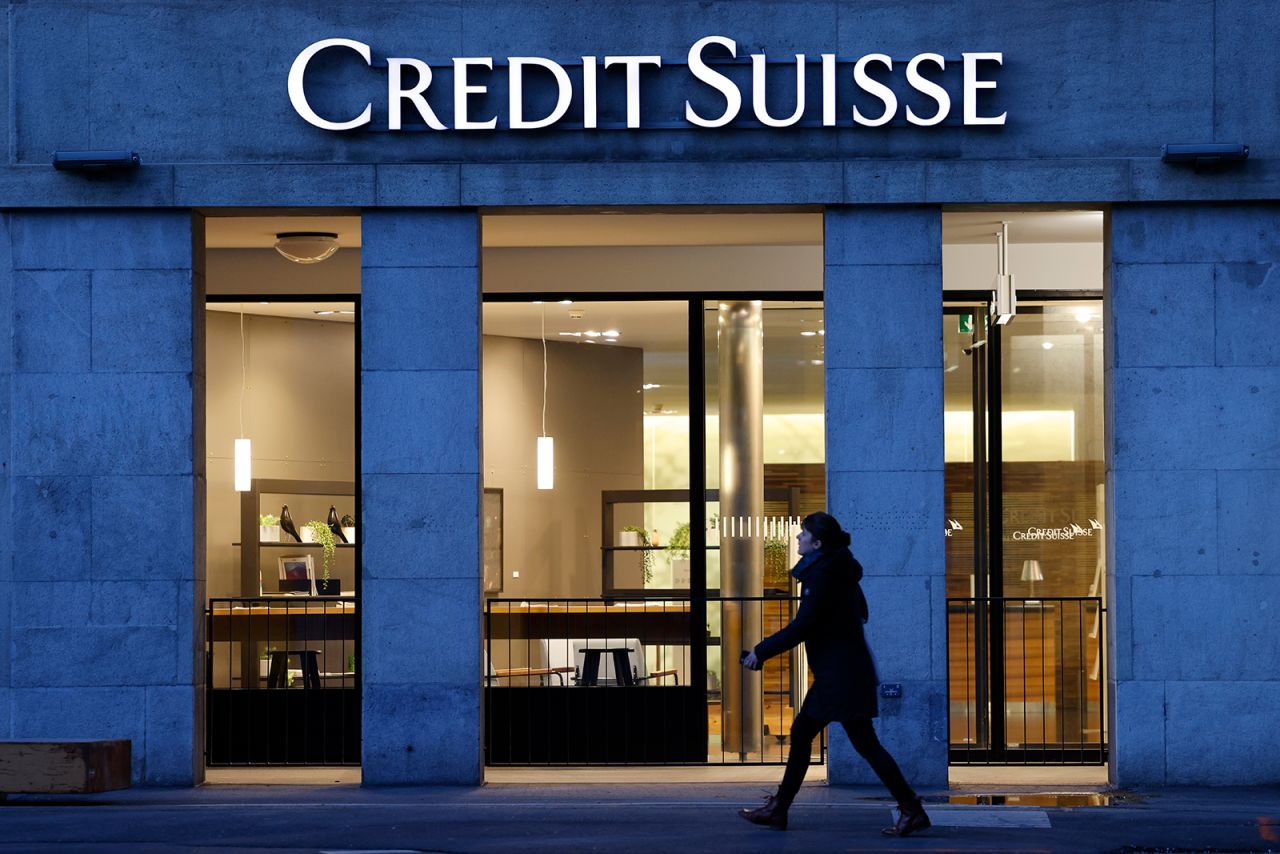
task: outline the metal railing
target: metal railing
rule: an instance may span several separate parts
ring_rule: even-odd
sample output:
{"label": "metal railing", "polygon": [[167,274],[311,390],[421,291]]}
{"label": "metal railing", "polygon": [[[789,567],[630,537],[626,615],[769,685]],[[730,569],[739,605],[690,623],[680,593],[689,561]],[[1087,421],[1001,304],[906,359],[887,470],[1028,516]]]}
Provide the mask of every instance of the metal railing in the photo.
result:
{"label": "metal railing", "polygon": [[211,599],[207,613],[206,696],[206,763],[211,766],[240,765],[315,765],[360,764],[360,703],[356,668],[357,604],[353,597],[276,596],[272,597]]}
{"label": "metal railing", "polygon": [[[739,649],[722,650],[721,625],[755,625],[767,635],[792,619],[798,600],[787,597],[708,597],[703,630],[693,632],[695,605],[688,600],[660,600],[647,598],[487,600],[484,618],[485,754],[489,765],[778,764],[785,762],[791,721],[808,685],[803,656],[798,650],[770,661],[760,674],[746,674],[739,662]],[[825,740],[816,744],[816,762],[825,758]],[[705,657],[693,655],[695,642],[705,648]],[[704,672],[695,672],[695,662],[706,661]]]}
{"label": "metal railing", "polygon": [[950,715],[950,761],[954,764],[1092,765],[1106,763],[1108,748],[1106,725],[1106,609],[1101,597],[981,597],[947,599],[948,670]]}

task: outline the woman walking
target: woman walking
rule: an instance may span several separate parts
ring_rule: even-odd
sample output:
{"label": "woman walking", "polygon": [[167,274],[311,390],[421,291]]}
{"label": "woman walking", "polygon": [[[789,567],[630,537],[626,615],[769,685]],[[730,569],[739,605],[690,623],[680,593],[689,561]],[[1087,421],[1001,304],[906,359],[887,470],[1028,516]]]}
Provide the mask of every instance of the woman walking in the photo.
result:
{"label": "woman walking", "polygon": [[791,623],[762,641],[741,661],[748,669],[761,670],[765,661],[804,642],[814,681],[793,723],[790,734],[790,749],[782,783],[761,808],[739,810],[745,820],[779,830],[786,830],[788,810],[800,787],[809,765],[813,739],[830,723],[839,720],[857,752],[867,761],[899,804],[899,817],[895,825],[881,830],[887,836],[906,836],[931,826],[918,796],[907,783],[894,759],[878,740],[871,720],[878,715],[877,693],[879,680],[863,630],[869,611],[859,583],[864,570],[850,552],[850,535],[828,513],[818,512],[805,517],[797,541],[801,558],[791,572],[802,586],[801,603]]}

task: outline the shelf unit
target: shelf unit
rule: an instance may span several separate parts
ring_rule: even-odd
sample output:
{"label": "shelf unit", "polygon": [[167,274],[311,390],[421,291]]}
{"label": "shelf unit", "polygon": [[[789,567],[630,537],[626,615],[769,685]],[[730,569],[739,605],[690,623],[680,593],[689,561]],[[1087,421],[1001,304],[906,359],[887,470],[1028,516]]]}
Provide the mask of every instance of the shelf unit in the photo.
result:
{"label": "shelf unit", "polygon": [[[601,513],[602,591],[604,596],[659,596],[671,598],[689,598],[689,589],[659,588],[619,588],[615,583],[613,554],[619,552],[666,551],[668,546],[620,546],[612,545],[615,528],[615,506],[619,504],[680,503],[687,505],[690,491],[682,489],[641,489],[637,490],[604,490],[601,494]],[[800,489],[793,487],[765,487],[763,500],[785,503],[790,514],[794,515],[800,505]],[[705,502],[719,502],[719,489],[705,490]],[[719,589],[706,591],[712,596],[719,595]],[[707,545],[708,550],[719,550],[719,545]]]}
{"label": "shelf unit", "polygon": [[[262,494],[348,496],[354,498],[356,494],[356,484],[352,482],[273,479],[255,479],[251,481],[251,490],[241,493],[240,557],[241,561],[240,582],[241,594],[245,596],[256,595],[260,581],[261,548],[283,548],[300,549],[321,548],[319,543],[280,542],[276,543],[260,543],[258,539],[258,520],[261,513],[260,499]],[[355,579],[359,579],[359,553],[357,549]],[[355,544],[336,543],[338,548],[355,548]]]}

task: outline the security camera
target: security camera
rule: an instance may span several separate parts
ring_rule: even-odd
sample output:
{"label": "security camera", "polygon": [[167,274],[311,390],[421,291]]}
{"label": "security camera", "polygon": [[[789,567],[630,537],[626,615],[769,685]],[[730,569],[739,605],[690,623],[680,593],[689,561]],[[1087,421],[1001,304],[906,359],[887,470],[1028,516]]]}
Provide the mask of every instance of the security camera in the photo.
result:
{"label": "security camera", "polygon": [[1198,167],[1215,166],[1247,159],[1249,150],[1247,145],[1239,143],[1202,143],[1198,144],[1167,144],[1162,147],[1162,161],[1166,163],[1188,163]]}
{"label": "security camera", "polygon": [[96,171],[137,168],[141,161],[135,152],[124,150],[81,150],[79,151],[58,151],[54,153],[52,162],[55,169],[65,171]]}

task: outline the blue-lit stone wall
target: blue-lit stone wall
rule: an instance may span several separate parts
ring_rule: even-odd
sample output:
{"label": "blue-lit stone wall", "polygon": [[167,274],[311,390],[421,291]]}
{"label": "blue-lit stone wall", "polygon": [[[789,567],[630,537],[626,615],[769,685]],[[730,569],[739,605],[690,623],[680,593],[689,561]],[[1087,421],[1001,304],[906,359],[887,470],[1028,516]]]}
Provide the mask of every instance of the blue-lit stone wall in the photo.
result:
{"label": "blue-lit stone wall", "polygon": [[[200,0],[114,4],[61,0],[10,0],[0,47],[8,47],[10,75],[0,82],[15,110],[0,131],[8,156],[0,166],[0,206],[393,205],[1026,202],[1270,198],[1280,197],[1280,123],[1273,121],[1280,56],[1272,47],[1280,10],[1254,0],[1174,0],[1128,4],[1108,0],[939,3],[934,0],[771,0],[524,3],[519,0],[403,0],[356,5],[304,0],[241,5],[214,17]],[[693,79],[685,63],[692,43],[714,33],[736,40],[740,57],[762,52],[770,58],[768,106],[775,117],[794,109],[794,54],[834,53],[842,60],[836,96],[839,128],[822,128],[818,66],[810,64],[806,90],[808,127],[769,131],[753,119],[747,65],[727,69],[744,88],[743,120],[732,128],[694,129],[683,118],[686,99],[709,116],[724,106],[715,91]],[[853,125],[852,106],[874,116],[879,103],[854,92],[851,61],[870,51],[894,56],[899,91],[906,59],[926,50],[948,58],[943,82],[953,94],[951,116],[939,127],[911,127],[903,115],[879,129]],[[492,56],[500,68],[475,80],[491,90],[474,98],[474,116],[499,118],[498,131],[387,131],[387,57],[418,57],[436,68],[427,99],[445,123],[453,124],[451,56]],[[510,131],[507,125],[506,57],[543,56],[567,64],[575,91],[566,119],[551,130]],[[310,126],[294,112],[286,91],[289,67],[304,46],[338,36],[370,44],[375,68],[348,50],[321,54],[306,80],[314,108],[334,120],[354,116],[371,103],[371,126],[340,134]],[[659,54],[665,65],[641,75],[640,130],[625,129],[625,70],[599,69],[600,129],[582,130],[581,56]],[[990,74],[1000,87],[980,102],[983,115],[1009,113],[1004,127],[963,127],[958,87],[962,52],[1002,51],[1005,65]],[[1159,162],[1161,144],[1212,140],[1249,143],[1255,154],[1242,169],[1210,176]],[[54,149],[134,148],[145,165],[135,174],[89,181],[47,169]],[[550,74],[530,74],[526,90],[530,110],[548,108],[553,99]],[[933,103],[902,90],[902,102],[927,115]]]}
{"label": "blue-lit stone wall", "polygon": [[5,461],[0,537],[4,542],[0,630],[0,733],[19,738],[130,738],[133,743],[133,777],[140,784],[190,784],[196,779],[198,702],[203,686],[202,631],[196,617],[205,597],[194,540],[192,266],[191,215],[184,211],[15,212],[5,215],[0,316],[9,346],[0,360]]}
{"label": "blue-lit stone wall", "polygon": [[[825,220],[825,346],[828,506],[853,537],[853,552],[866,569],[863,584],[871,615],[866,630],[883,681],[903,684],[902,698],[880,700],[879,735],[914,786],[944,786],[947,778],[943,418],[941,212],[937,206],[828,208]],[[830,778],[835,783],[878,782],[837,726],[830,729]]]}
{"label": "blue-lit stone wall", "polygon": [[367,210],[363,218],[361,332],[361,463],[363,523],[362,650],[362,771],[365,784],[479,783],[481,779],[480,414],[480,302],[478,217],[474,211]]}
{"label": "blue-lit stone wall", "polygon": [[[635,0],[603,3],[427,0],[350,4],[306,0],[239,5],[217,16],[200,0],[121,3],[11,0],[0,39],[10,73],[0,77],[9,115],[0,128],[0,612],[0,736],[130,736],[138,782],[192,782],[198,764],[201,626],[198,459],[199,353],[193,352],[191,208],[227,206],[362,209],[364,217],[362,384],[364,773],[368,782],[473,782],[480,777],[479,413],[476,206],[773,205],[827,207],[828,445],[832,510],[852,527],[872,608],[870,633],[885,679],[905,684],[903,700],[884,700],[879,731],[917,784],[938,784],[945,776],[939,205],[1116,204],[1108,362],[1115,777],[1120,783],[1280,781],[1274,751],[1257,749],[1274,731],[1276,636],[1277,399],[1276,207],[1238,203],[1280,198],[1277,7],[1248,0],[937,2],[933,0]],[[711,113],[716,100],[682,65],[692,42],[711,33],[736,38],[741,54],[767,52],[772,114],[790,112],[792,54],[943,53],[953,87],[962,51],[1004,51],[989,112],[1009,111],[1006,127],[986,128],[944,127],[852,127],[850,66],[841,65],[840,127],[690,129],[682,121],[686,96]],[[623,130],[622,71],[601,74],[601,130],[576,129],[577,95],[564,128],[527,132],[386,132],[385,58],[534,55],[560,60],[629,53],[662,55],[664,70],[642,76],[642,130]],[[370,43],[378,68],[335,56],[317,64],[307,89],[318,109],[340,117],[373,102],[374,129],[332,134],[296,116],[285,92],[290,62],[309,42],[338,35]],[[1209,140],[1249,143],[1251,159],[1221,172],[1161,164],[1161,144]],[[118,147],[139,152],[140,170],[94,175],[53,171],[53,150]],[[839,735],[832,749],[833,780],[871,779]],[[501,69],[476,112],[506,114]],[[433,102],[448,121],[451,72],[438,66]],[[530,105],[550,103],[545,76],[530,78]]]}
{"label": "blue-lit stone wall", "polygon": [[1280,597],[1280,383],[1280,210],[1271,205],[1124,205],[1113,211],[1111,331],[1107,376],[1109,419],[1113,437],[1109,468],[1111,597],[1110,606],[1115,671],[1113,773],[1118,783],[1241,784],[1280,781],[1280,754],[1268,747],[1280,702],[1280,633],[1276,629]]}

